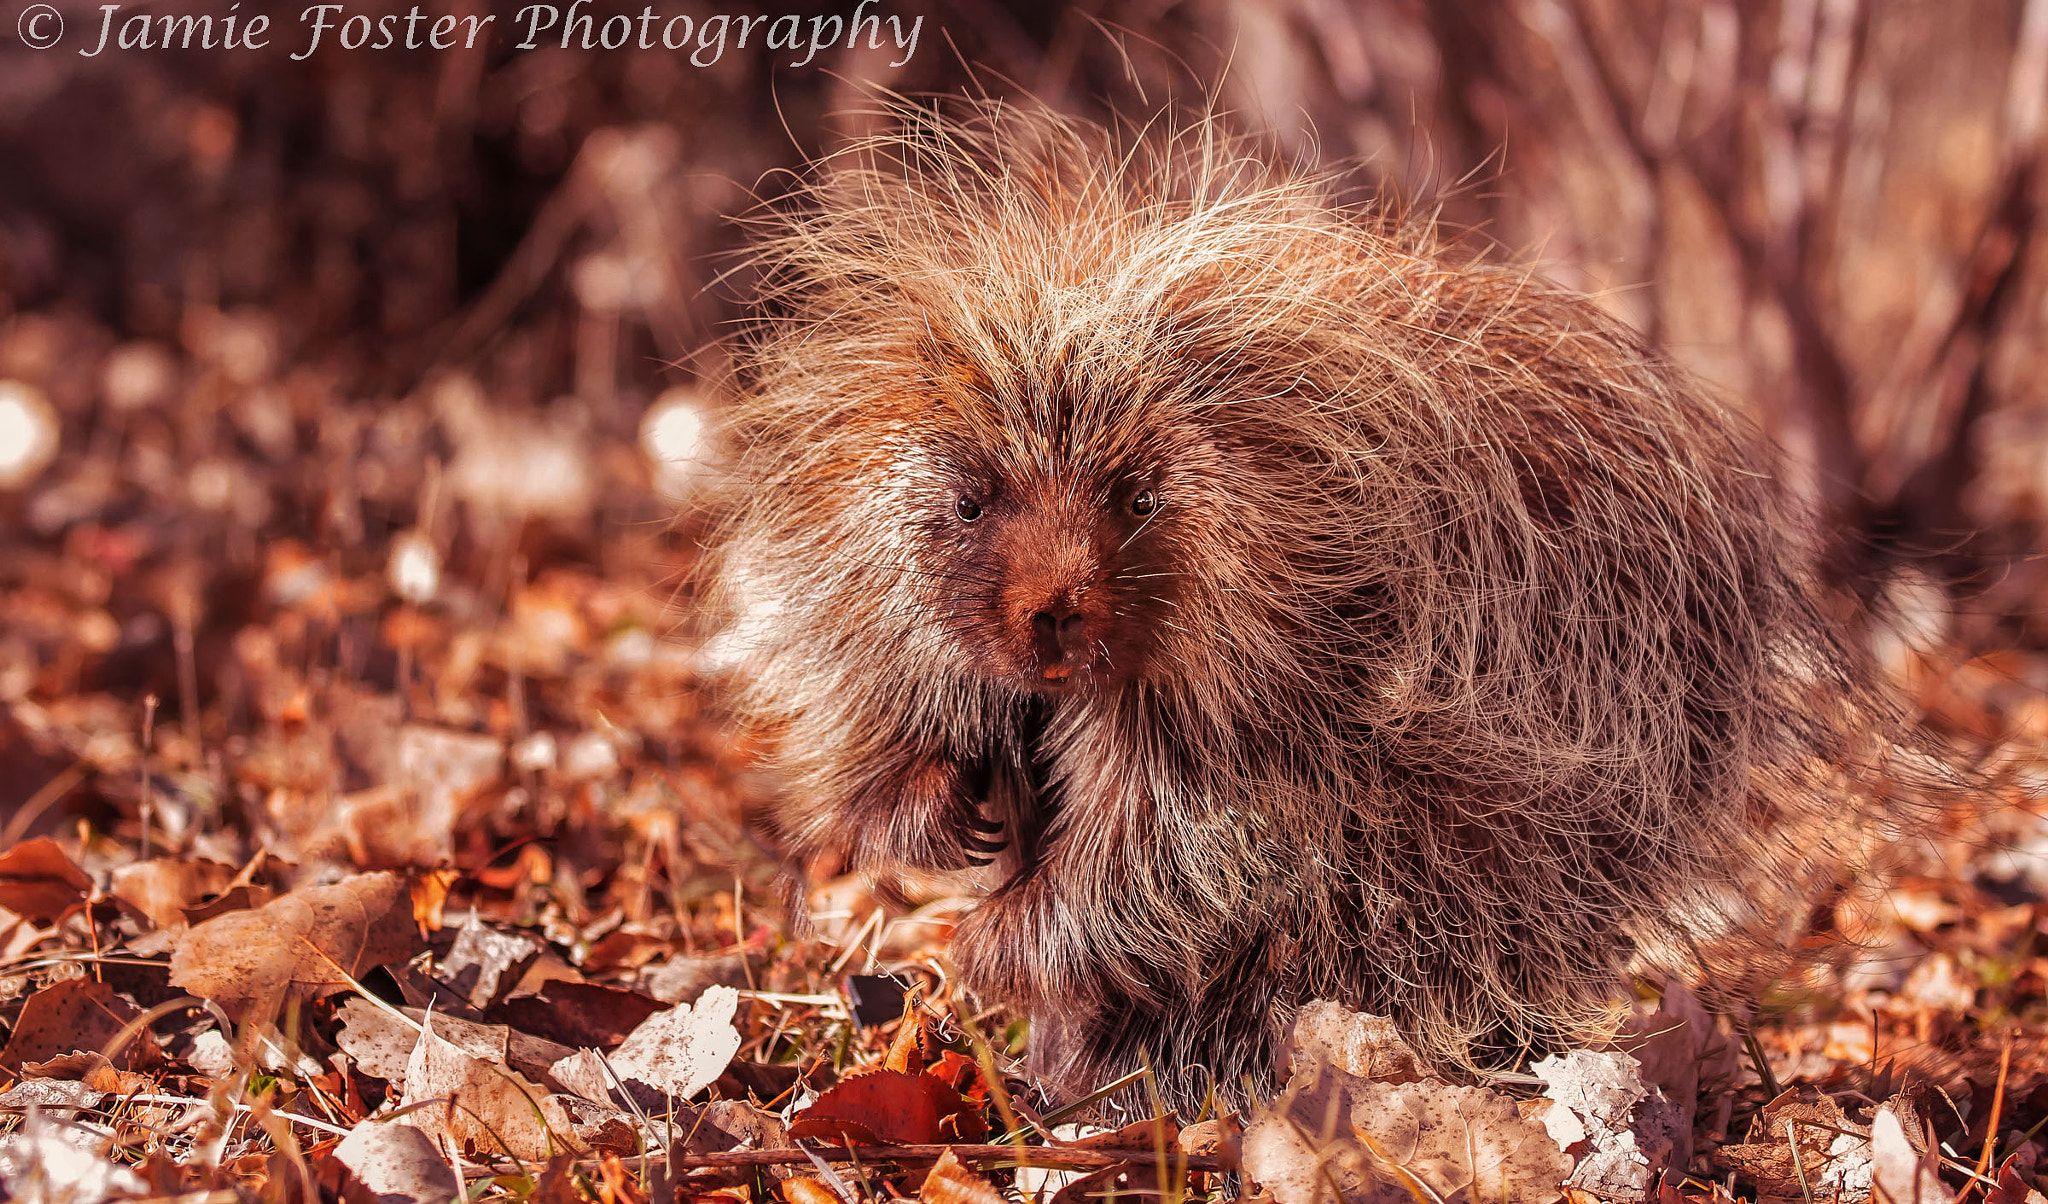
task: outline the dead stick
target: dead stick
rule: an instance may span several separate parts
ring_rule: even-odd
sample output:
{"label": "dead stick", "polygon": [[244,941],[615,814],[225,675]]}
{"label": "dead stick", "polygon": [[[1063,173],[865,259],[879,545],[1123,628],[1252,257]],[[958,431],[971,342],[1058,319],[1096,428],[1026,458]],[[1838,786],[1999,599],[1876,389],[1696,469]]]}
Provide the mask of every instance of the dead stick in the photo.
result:
{"label": "dead stick", "polygon": [[[960,1161],[978,1163],[1001,1162],[1061,1169],[1095,1169],[1127,1164],[1152,1165],[1158,1156],[1154,1150],[1113,1150],[1049,1146],[978,1145],[917,1144],[894,1146],[816,1146],[810,1151],[826,1161],[936,1161],[950,1150]],[[671,1162],[676,1169],[697,1169],[810,1163],[810,1154],[800,1149],[770,1149],[676,1155]],[[1222,1160],[1211,1156],[1189,1156],[1186,1163],[1189,1171],[1218,1172],[1226,1169]]]}

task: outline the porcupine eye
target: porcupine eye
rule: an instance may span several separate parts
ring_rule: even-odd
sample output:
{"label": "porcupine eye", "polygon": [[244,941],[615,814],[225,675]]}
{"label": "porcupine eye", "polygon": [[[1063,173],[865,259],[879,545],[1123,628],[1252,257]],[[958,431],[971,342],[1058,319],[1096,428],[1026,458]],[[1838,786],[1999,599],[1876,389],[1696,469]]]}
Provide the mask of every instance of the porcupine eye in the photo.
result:
{"label": "porcupine eye", "polygon": [[981,517],[982,509],[979,503],[969,496],[961,495],[956,502],[956,512],[961,521],[971,523]]}
{"label": "porcupine eye", "polygon": [[1139,493],[1131,500],[1130,505],[1131,512],[1139,517],[1147,516],[1154,512],[1158,504],[1156,494],[1151,490],[1146,490]]}

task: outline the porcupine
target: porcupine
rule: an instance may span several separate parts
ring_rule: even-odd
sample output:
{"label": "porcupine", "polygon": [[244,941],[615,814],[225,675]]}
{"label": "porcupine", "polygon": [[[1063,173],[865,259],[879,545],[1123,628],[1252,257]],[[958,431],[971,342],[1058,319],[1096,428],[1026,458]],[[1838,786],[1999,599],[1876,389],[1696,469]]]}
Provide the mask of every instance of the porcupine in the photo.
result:
{"label": "porcupine", "polygon": [[1031,1016],[1033,1073],[1053,1096],[1071,1097],[1151,1059],[1170,1103],[1261,1088],[1294,1010],[1322,997],[1391,1018],[1429,1059],[1474,1068],[1599,1032],[1634,976],[1735,977],[1778,960],[1784,934],[1858,837],[1886,821],[1885,780],[1905,725],[1865,657],[1826,620],[1804,521],[1765,441],[1590,300],[1459,247],[1426,220],[1338,202],[1331,177],[1271,162],[1202,118],[1170,134],[1127,134],[995,102],[955,111],[901,104],[895,129],[817,163],[756,248],[761,318],[744,344],[730,429],[739,497],[713,550],[714,604],[745,656],[739,707],[778,782],[777,824],[793,851],[873,868],[982,869],[990,888],[958,926],[949,955],[969,988]]}

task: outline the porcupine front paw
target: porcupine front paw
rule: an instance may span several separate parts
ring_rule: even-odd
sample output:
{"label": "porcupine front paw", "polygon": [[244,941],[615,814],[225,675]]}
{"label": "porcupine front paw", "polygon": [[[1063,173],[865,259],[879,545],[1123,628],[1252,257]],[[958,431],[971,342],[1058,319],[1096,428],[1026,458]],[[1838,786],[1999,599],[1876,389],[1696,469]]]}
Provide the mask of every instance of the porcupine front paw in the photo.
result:
{"label": "porcupine front paw", "polygon": [[1003,824],[984,815],[990,776],[985,767],[942,757],[909,768],[881,823],[871,830],[868,861],[891,862],[925,869],[950,870],[987,866],[1006,846]]}

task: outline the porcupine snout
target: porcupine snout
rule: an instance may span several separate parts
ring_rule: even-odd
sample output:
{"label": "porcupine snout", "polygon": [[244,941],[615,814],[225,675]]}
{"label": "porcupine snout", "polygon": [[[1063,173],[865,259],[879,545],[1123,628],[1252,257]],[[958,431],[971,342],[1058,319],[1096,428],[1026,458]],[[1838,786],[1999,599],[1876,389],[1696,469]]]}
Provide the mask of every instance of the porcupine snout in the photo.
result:
{"label": "porcupine snout", "polygon": [[1109,621],[1101,578],[1104,565],[1103,532],[1097,531],[1093,515],[1071,513],[1067,506],[1041,501],[1023,512],[1006,532],[1010,617],[1022,648],[1025,671],[1043,685],[1059,686],[1081,669],[1090,668]]}
{"label": "porcupine snout", "polygon": [[1051,669],[1066,665],[1070,658],[1078,659],[1086,653],[1088,641],[1086,620],[1082,614],[1062,600],[1032,615],[1033,647],[1042,669]]}

